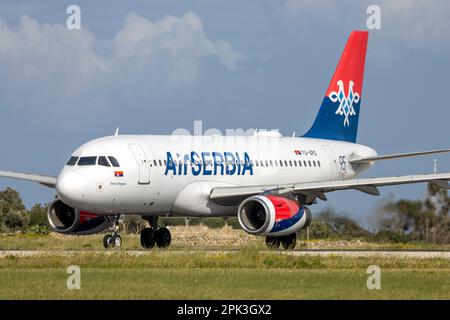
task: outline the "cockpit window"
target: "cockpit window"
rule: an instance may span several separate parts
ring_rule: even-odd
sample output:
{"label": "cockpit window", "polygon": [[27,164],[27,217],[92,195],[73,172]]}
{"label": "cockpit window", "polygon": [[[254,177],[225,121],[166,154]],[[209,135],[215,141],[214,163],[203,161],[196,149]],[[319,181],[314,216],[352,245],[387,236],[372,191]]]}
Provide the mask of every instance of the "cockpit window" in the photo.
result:
{"label": "cockpit window", "polygon": [[101,166],[110,167],[110,165],[106,157],[104,156],[99,156],[98,159],[97,164]]}
{"label": "cockpit window", "polygon": [[67,163],[65,164],[69,166],[74,166],[77,162],[79,158],[74,156],[71,156]]}
{"label": "cockpit window", "polygon": [[116,158],[112,156],[108,156],[108,158],[110,161],[113,167],[120,167],[120,166]]}
{"label": "cockpit window", "polygon": [[90,156],[86,157],[81,157],[78,162],[79,167],[80,166],[84,166],[95,165],[96,163],[97,157],[95,156]]}

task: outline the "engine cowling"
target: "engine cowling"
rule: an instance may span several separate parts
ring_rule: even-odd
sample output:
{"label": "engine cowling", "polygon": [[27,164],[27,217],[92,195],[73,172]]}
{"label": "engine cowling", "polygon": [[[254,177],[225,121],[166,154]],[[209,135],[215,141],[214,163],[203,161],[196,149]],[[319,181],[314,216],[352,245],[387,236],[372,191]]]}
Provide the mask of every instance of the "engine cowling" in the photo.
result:
{"label": "engine cowling", "polygon": [[86,235],[93,234],[103,231],[108,227],[108,222],[105,216],[86,212],[69,206],[59,199],[52,202],[48,209],[47,216],[49,222],[53,230],[59,233],[66,234]]}
{"label": "engine cowling", "polygon": [[241,204],[238,209],[238,219],[241,226],[248,234],[258,235],[281,236],[291,234],[310,225],[312,218],[310,210],[297,202],[283,197],[270,195],[266,196],[259,195],[246,198]]}

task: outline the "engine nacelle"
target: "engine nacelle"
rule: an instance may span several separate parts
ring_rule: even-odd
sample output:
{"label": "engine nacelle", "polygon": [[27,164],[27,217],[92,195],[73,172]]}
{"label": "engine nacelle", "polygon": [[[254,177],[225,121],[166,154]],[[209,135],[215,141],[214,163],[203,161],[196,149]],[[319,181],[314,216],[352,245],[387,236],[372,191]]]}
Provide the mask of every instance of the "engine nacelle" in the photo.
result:
{"label": "engine nacelle", "polygon": [[59,233],[66,234],[86,235],[93,234],[103,231],[108,227],[108,222],[105,216],[91,213],[70,207],[59,199],[52,202],[48,209],[47,216],[49,222],[53,230]]}
{"label": "engine nacelle", "polygon": [[312,218],[311,212],[308,208],[301,205],[296,201],[278,196],[263,196],[259,195],[250,197],[244,200],[239,207],[238,212],[238,217],[241,227],[249,234],[265,236],[281,236],[291,234],[310,225]]}

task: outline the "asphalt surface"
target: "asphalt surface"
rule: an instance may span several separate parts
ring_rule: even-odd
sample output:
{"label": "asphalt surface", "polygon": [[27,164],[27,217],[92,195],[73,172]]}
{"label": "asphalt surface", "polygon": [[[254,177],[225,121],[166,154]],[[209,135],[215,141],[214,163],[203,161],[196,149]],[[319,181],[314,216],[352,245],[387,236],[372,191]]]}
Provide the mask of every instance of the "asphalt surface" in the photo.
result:
{"label": "asphalt surface", "polygon": [[[441,258],[450,259],[450,251],[386,251],[364,250],[304,250],[282,251],[284,250],[274,251],[264,250],[263,253],[277,253],[295,256],[336,256],[359,257],[381,257],[404,258]],[[150,251],[138,250],[134,251],[128,250],[115,250],[100,250],[96,251],[90,250],[38,250],[26,251],[12,250],[0,251],[0,258],[4,258],[13,256],[18,257],[60,256],[80,255],[87,254],[112,255],[125,255],[136,256],[149,255],[153,253],[163,254],[198,253],[206,253],[210,254],[225,253],[235,253],[239,250],[211,250],[185,251],[169,250],[165,251],[157,250]]]}

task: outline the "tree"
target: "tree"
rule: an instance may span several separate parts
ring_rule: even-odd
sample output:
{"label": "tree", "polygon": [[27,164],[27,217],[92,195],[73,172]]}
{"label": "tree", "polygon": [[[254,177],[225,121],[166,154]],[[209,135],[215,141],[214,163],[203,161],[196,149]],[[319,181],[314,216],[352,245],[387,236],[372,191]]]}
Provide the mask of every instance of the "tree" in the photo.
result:
{"label": "tree", "polygon": [[3,231],[15,231],[26,228],[28,226],[29,218],[27,214],[26,209],[20,196],[17,191],[9,187],[8,186],[5,190],[0,192],[0,229]]}
{"label": "tree", "polygon": [[445,243],[450,242],[450,220],[448,215],[450,206],[447,190],[438,188],[432,184],[428,184],[426,197],[423,201],[417,200],[407,200],[403,199],[396,201],[388,201],[378,213],[379,230],[383,231],[387,231],[391,232],[391,236],[395,238],[395,233],[401,235],[403,240],[407,238],[414,240]]}
{"label": "tree", "polygon": [[39,203],[40,204],[36,204],[28,211],[30,219],[29,224],[30,226],[34,226],[49,227],[47,216],[48,205],[43,205]]}

